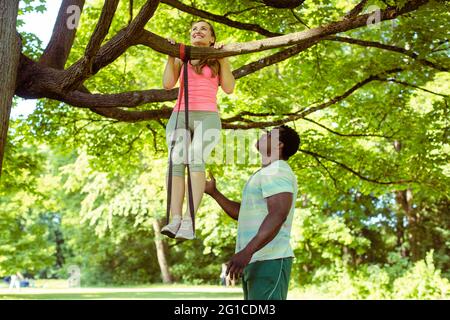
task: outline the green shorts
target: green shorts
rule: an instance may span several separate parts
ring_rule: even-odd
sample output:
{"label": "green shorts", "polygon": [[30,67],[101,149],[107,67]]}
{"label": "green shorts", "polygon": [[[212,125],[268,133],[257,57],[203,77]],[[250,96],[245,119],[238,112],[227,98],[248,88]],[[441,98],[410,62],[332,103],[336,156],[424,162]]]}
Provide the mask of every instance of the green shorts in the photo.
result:
{"label": "green shorts", "polygon": [[270,260],[257,261],[250,264],[245,268],[242,279],[244,295],[244,300],[286,300],[288,291],[292,263],[293,257],[287,257],[285,258]]}

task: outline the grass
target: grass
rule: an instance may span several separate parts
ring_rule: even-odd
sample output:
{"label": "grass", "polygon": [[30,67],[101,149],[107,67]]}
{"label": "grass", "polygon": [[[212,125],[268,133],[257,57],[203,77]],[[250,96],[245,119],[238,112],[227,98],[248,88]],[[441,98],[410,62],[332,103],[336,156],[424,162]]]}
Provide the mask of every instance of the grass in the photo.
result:
{"label": "grass", "polygon": [[4,285],[0,286],[0,300],[66,300],[88,300],[131,299],[135,300],[142,299],[160,299],[167,300],[171,299],[196,300],[209,300],[213,299],[224,300],[232,299],[239,300],[243,299],[242,289],[240,287],[226,288],[218,286],[161,285],[133,286],[123,287],[119,286],[111,287],[67,288],[67,281],[55,280],[36,281],[34,288],[30,288],[10,289]]}
{"label": "grass", "polygon": [[[185,300],[243,300],[242,288],[238,286],[230,288],[225,288],[220,286],[206,285],[184,285],[180,284],[168,285],[158,284],[135,286],[95,287],[68,288],[66,280],[37,280],[34,288],[9,289],[5,284],[0,284],[0,300],[108,300],[121,299],[132,300],[176,300],[180,299]],[[311,294],[295,289],[289,291],[288,299],[320,299],[327,298],[315,294]]]}

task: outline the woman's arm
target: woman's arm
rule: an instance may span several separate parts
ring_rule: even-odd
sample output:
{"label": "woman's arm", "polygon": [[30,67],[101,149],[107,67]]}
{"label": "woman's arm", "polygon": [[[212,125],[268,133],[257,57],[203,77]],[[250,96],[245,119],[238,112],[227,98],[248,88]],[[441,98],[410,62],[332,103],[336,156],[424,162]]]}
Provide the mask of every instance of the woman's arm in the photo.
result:
{"label": "woman's arm", "polygon": [[176,84],[178,80],[180,74],[181,68],[181,60],[177,58],[169,56],[165,68],[163,78],[163,85],[164,89],[172,89]]}
{"label": "woman's arm", "polygon": [[235,85],[235,79],[232,73],[230,64],[228,58],[221,58],[223,59],[218,59],[218,60],[220,64],[220,85],[222,89],[225,93],[230,94],[233,92]]}

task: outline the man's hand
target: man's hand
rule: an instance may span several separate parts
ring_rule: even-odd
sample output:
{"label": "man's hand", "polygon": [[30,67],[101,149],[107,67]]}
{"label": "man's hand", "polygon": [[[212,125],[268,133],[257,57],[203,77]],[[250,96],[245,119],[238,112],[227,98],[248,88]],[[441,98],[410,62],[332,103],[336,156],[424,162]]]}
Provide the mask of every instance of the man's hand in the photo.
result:
{"label": "man's hand", "polygon": [[209,172],[209,176],[210,180],[206,180],[205,185],[205,193],[211,195],[217,190],[216,187],[216,182],[214,177],[211,172]]}
{"label": "man's hand", "polygon": [[245,249],[235,254],[227,264],[227,268],[226,275],[230,274],[230,278],[235,280],[242,276],[244,269],[249,263],[251,259],[253,254],[249,251]]}

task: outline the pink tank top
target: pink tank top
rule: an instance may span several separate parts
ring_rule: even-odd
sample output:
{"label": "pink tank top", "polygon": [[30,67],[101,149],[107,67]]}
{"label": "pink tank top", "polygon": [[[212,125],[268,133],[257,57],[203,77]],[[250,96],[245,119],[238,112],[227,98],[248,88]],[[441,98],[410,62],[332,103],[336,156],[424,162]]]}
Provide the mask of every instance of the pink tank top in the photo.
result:
{"label": "pink tank top", "polygon": [[[219,76],[212,77],[212,71],[209,66],[205,65],[202,69],[202,74],[197,74],[190,62],[188,64],[188,85],[189,107],[189,111],[212,111],[217,112],[217,98],[216,98],[219,82]],[[185,110],[184,96],[184,92],[182,93],[183,88],[180,85],[177,102],[174,108],[174,112]],[[183,83],[184,67],[182,67],[180,75],[180,83]]]}

